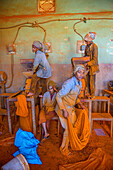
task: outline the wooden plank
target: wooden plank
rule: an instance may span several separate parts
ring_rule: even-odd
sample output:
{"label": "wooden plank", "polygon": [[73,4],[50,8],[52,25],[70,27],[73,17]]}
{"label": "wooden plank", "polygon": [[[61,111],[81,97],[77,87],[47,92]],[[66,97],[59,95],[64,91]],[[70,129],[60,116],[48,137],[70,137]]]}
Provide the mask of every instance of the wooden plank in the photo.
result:
{"label": "wooden plank", "polygon": [[10,97],[8,96],[15,94],[13,93],[2,93],[1,95],[0,93],[0,97]]}
{"label": "wooden plank", "polygon": [[107,90],[104,89],[102,92],[103,95],[108,94],[112,96],[113,96],[113,91]]}
{"label": "wooden plank", "polygon": [[7,109],[8,121],[9,129],[9,131],[12,135],[12,131],[11,120],[10,109],[9,100],[7,97],[6,101],[7,105]]}
{"label": "wooden plank", "polygon": [[74,57],[70,60],[73,62],[75,61],[76,62],[77,61],[86,62],[90,61],[90,57]]}
{"label": "wooden plank", "polygon": [[34,59],[20,59],[20,63],[23,64],[33,63],[34,61]]}
{"label": "wooden plank", "polygon": [[15,93],[14,93],[7,98],[12,98],[16,96],[22,92],[24,90],[20,90],[22,91],[19,91]]}
{"label": "wooden plank", "polygon": [[33,130],[33,134],[36,135],[36,117],[35,108],[35,104],[34,97],[29,98],[31,99],[31,103],[32,111],[32,118]]}
{"label": "wooden plank", "polygon": [[99,104],[98,108],[99,106],[99,113],[103,112],[102,111],[102,102],[101,101],[98,102]]}
{"label": "wooden plank", "polygon": [[[103,112],[106,112],[106,102],[104,102],[103,105]],[[107,111],[108,113],[108,108]]]}
{"label": "wooden plank", "polygon": [[7,115],[7,109],[4,109],[0,108],[0,115]]}
{"label": "wooden plank", "polygon": [[95,120],[100,120],[109,121],[113,121],[113,118],[110,113],[92,113],[92,119]]}
{"label": "wooden plank", "polygon": [[89,61],[90,61],[90,57],[73,57],[71,60],[72,65],[73,67],[77,64],[83,64]]}
{"label": "wooden plank", "polygon": [[92,98],[92,101],[106,101],[111,100],[106,96],[94,96],[96,97]]}

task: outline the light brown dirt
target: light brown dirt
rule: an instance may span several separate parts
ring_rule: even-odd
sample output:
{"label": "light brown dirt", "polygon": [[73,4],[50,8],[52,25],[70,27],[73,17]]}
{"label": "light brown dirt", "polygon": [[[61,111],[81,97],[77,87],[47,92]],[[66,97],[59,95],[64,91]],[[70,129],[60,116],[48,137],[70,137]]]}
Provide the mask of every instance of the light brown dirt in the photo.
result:
{"label": "light brown dirt", "polygon": [[[105,123],[105,122],[102,124],[95,122],[94,123],[94,128],[99,128],[103,128],[106,135],[107,136],[97,136],[94,130],[93,128],[93,130],[91,135],[90,140],[88,144],[83,150],[79,151],[72,151],[72,155],[68,157],[65,157],[60,153],[59,148],[62,138],[62,131],[60,128],[60,134],[58,138],[57,133],[57,121],[51,121],[50,132],[49,130],[50,136],[50,138],[45,141],[41,146],[38,146],[37,151],[38,154],[42,162],[42,165],[30,165],[30,169],[33,170],[58,170],[59,165],[61,165],[69,163],[73,163],[82,161],[86,160],[89,156],[96,148],[100,148],[110,155],[113,156],[113,138],[109,137],[109,133],[110,133],[109,129],[110,125],[108,123],[108,127]],[[19,149],[15,146],[14,145],[14,139],[10,139],[10,137],[9,140],[0,145],[0,167],[2,166],[14,158],[13,155],[14,152],[18,150]],[[0,136],[0,140],[6,139],[6,138],[11,136],[10,135],[8,132],[7,117],[4,117],[4,118],[0,125],[0,132],[1,132]],[[40,130],[41,129],[37,128],[37,138],[40,139]],[[15,125],[13,121],[13,129],[15,129]],[[16,126],[16,131],[18,128],[18,126]],[[12,120],[14,119],[13,117]],[[71,152],[71,147],[70,150]]]}

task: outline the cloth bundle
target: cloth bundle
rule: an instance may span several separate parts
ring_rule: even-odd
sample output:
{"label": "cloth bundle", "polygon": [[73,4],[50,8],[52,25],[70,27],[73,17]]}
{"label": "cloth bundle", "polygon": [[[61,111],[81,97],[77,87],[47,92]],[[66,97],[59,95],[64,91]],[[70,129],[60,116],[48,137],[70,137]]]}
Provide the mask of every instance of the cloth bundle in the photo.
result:
{"label": "cloth bundle", "polygon": [[13,156],[15,157],[19,154],[21,153],[26,159],[29,164],[42,164],[42,163],[38,155],[37,156],[37,152],[36,150],[38,146],[39,142],[40,144],[39,140],[38,140],[35,138],[33,133],[31,132],[23,131],[20,127],[16,134],[15,139],[15,144],[14,142],[15,146],[16,146],[20,149],[14,153]]}

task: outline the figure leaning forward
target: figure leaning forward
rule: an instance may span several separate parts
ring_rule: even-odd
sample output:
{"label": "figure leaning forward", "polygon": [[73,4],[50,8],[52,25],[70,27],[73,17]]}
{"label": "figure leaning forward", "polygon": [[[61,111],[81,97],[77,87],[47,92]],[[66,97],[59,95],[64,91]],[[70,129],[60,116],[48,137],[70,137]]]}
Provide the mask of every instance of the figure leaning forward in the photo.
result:
{"label": "figure leaning forward", "polygon": [[61,89],[57,94],[57,97],[56,97],[58,105],[57,104],[56,111],[57,113],[61,122],[61,124],[64,129],[63,137],[61,147],[60,145],[60,150],[62,154],[68,156],[70,155],[69,148],[69,144],[70,142],[71,149],[74,150],[80,150],[84,148],[87,144],[89,140],[90,134],[90,124],[89,122],[87,108],[83,105],[78,97],[78,96],[80,93],[82,86],[81,79],[84,77],[85,73],[85,69],[84,65],[76,65],[73,72],[73,77],[64,82],[64,83]]}
{"label": "figure leaning forward", "polygon": [[[37,96],[40,94],[44,94],[46,92],[47,88],[47,81],[46,79],[50,77],[51,77],[51,70],[52,70],[50,65],[48,61],[44,52],[42,52],[43,46],[43,44],[39,41],[34,41],[32,45],[32,50],[35,54],[35,57],[33,67],[33,73],[31,81],[31,84],[29,92],[27,96],[31,96],[36,94],[37,93],[38,93]],[[37,89],[37,85],[38,83],[38,87]]]}

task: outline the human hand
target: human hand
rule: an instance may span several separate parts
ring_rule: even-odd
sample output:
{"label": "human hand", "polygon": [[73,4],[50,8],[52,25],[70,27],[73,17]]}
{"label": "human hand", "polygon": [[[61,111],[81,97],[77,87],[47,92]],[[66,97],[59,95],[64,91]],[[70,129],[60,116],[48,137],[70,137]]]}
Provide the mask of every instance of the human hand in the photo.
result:
{"label": "human hand", "polygon": [[53,90],[57,92],[58,92],[58,91],[55,86],[53,86]]}
{"label": "human hand", "polygon": [[86,63],[84,63],[85,68],[88,64]]}
{"label": "human hand", "polygon": [[65,110],[67,109],[63,109],[63,115],[65,119],[66,117],[66,120],[69,115],[67,111]]}
{"label": "human hand", "polygon": [[81,102],[79,104],[78,102],[79,108],[83,109],[87,109],[86,108]]}
{"label": "human hand", "polygon": [[82,109],[86,109],[86,108],[82,103],[81,107]]}
{"label": "human hand", "polygon": [[40,98],[43,98],[43,95],[39,95]]}

